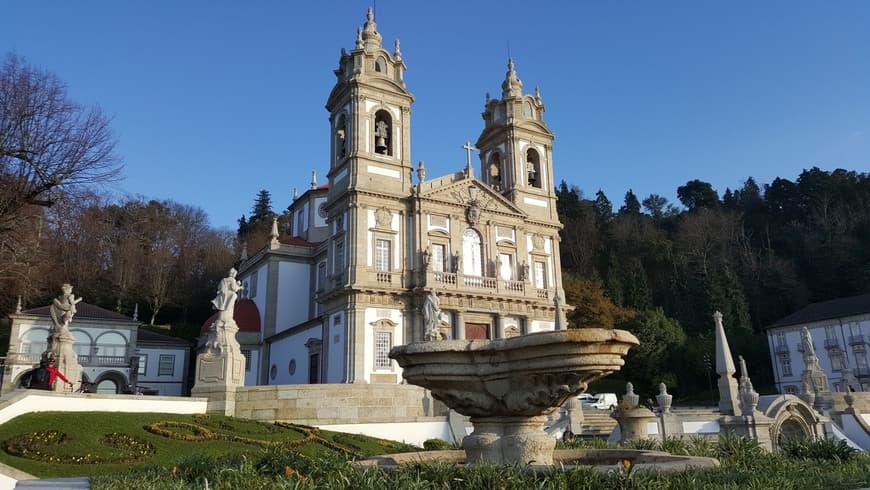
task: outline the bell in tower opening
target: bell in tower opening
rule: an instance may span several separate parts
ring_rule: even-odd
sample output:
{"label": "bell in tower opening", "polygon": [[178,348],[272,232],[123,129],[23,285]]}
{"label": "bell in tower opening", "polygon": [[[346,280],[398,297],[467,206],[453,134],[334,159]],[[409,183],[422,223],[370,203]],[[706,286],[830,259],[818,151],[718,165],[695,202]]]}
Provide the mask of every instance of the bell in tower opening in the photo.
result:
{"label": "bell in tower opening", "polygon": [[374,134],[375,138],[375,152],[384,155],[392,155],[391,140],[391,122],[389,114],[383,110],[376,113]]}

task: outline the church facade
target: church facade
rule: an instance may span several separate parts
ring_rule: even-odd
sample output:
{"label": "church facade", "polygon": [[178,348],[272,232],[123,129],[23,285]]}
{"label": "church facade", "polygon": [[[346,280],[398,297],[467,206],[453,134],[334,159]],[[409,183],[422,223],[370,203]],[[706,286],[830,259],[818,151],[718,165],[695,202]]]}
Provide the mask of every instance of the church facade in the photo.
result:
{"label": "church facade", "polygon": [[261,317],[259,343],[242,345],[249,362],[245,385],[320,383],[401,383],[400,368],[387,356],[392,346],[425,339],[424,303],[436,301],[438,338],[471,339],[497,339],[563,327],[565,323],[558,234],[562,226],[557,214],[552,155],[553,134],[543,120],[544,105],[539,94],[526,94],[510,60],[499,98],[488,98],[483,112],[484,128],[476,143],[478,163],[472,163],[472,145],[466,144],[467,166],[445,176],[428,176],[423,162],[411,164],[411,105],[415,101],[404,80],[405,66],[397,40],[391,52],[384,48],[371,11],[350,52],[342,50],[335,83],[326,103],[331,141],[326,185],[318,185],[313,176],[311,188],[292,202],[290,234],[281,237],[274,225],[270,244],[240,262],[238,277],[245,287],[242,297],[255,303]]}

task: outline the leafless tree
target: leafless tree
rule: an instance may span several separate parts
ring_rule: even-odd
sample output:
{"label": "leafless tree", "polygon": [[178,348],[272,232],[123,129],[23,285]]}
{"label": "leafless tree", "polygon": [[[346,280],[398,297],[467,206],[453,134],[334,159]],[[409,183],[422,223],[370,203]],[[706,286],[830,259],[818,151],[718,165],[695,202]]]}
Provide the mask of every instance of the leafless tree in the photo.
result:
{"label": "leafless tree", "polygon": [[115,152],[115,140],[109,125],[109,119],[96,107],[86,108],[75,103],[68,98],[65,86],[54,74],[34,67],[18,56],[9,53],[0,66],[0,233],[18,227],[23,209],[29,206],[48,207],[55,202],[54,193],[60,190],[70,192],[81,187],[115,180],[119,175],[120,161]]}

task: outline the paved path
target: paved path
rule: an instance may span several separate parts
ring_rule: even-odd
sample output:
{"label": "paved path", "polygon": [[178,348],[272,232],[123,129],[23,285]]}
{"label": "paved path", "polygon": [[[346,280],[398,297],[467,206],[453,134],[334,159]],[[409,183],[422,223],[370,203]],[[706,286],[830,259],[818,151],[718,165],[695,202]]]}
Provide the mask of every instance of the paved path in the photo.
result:
{"label": "paved path", "polygon": [[87,477],[78,477],[74,478],[39,479],[27,480],[19,480],[15,488],[16,490],[20,489],[35,490],[69,490],[90,489],[89,480]]}

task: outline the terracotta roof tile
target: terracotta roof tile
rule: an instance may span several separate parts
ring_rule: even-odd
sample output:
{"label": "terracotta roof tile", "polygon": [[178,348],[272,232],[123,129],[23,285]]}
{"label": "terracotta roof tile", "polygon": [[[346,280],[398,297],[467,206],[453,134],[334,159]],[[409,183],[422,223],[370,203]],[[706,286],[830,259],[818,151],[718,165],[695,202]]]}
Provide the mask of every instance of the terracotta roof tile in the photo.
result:
{"label": "terracotta roof tile", "polygon": [[[131,318],[113,311],[109,310],[84,302],[79,302],[76,308],[77,312],[72,320],[81,319],[110,320],[130,322],[136,322]],[[23,314],[39,316],[50,316],[50,306],[43,306],[22,311]]]}

